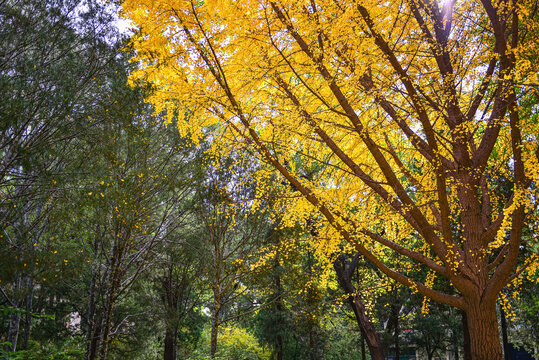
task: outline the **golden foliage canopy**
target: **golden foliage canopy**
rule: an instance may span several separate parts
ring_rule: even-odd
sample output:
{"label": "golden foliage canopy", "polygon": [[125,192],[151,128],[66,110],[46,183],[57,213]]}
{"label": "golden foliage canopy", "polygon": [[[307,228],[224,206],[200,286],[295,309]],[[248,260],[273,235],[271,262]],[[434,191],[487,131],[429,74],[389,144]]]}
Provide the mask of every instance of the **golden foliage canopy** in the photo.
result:
{"label": "golden foliage canopy", "polygon": [[[139,68],[130,79],[154,84],[155,92],[148,100],[172,119],[179,109],[187,109],[195,115],[178,121],[179,132],[199,139],[206,126],[215,125],[222,131],[214,150],[217,154],[231,146],[248,146],[303,195],[288,201],[290,222],[302,219],[314,211],[323,217],[326,252],[334,251],[342,238],[390,277],[429,297],[469,312],[488,303],[491,310],[500,290],[523,270],[516,267],[521,245],[537,246],[537,181],[539,177],[537,105],[539,19],[536,1],[408,0],[399,1],[309,0],[288,1],[246,0],[237,1],[125,0],[123,12],[139,30],[132,43]],[[388,249],[429,268],[431,272],[448,279],[457,291],[445,294],[426,284],[388,266],[383,260]],[[260,173],[260,187],[269,186],[269,174]],[[533,254],[524,266],[537,267]]]}

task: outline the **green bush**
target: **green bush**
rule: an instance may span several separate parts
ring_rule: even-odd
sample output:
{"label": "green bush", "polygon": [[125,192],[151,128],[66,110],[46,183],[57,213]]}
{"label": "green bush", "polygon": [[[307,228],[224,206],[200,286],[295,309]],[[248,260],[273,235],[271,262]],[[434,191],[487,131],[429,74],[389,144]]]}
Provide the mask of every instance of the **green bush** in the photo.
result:
{"label": "green bush", "polygon": [[52,344],[47,345],[38,343],[34,341],[30,341],[28,350],[24,350],[11,352],[7,352],[2,349],[6,343],[0,343],[0,358],[4,360],[77,360],[83,358],[84,354],[83,347],[77,342],[75,338],[69,338],[61,347],[57,347]]}

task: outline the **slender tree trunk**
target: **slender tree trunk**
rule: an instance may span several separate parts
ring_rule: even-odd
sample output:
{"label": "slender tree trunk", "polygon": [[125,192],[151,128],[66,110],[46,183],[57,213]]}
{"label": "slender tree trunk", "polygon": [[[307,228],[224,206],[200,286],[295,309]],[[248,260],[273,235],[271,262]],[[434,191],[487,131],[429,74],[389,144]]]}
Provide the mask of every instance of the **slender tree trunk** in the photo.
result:
{"label": "slender tree trunk", "polygon": [[[275,268],[275,287],[277,294],[278,298],[276,304],[276,309],[280,317],[282,315],[284,308],[282,301],[281,294],[282,296],[282,290],[280,274],[280,264],[279,257],[278,253],[276,257]],[[283,345],[282,328],[278,328],[278,333],[276,337],[275,352],[276,350],[276,360],[283,360]]]}
{"label": "slender tree trunk", "polygon": [[345,258],[341,256],[334,262],[334,266],[339,284],[344,291],[348,294],[348,302],[352,308],[363,337],[366,341],[372,360],[385,360],[385,356],[381,342],[380,337],[373,324],[367,315],[365,308],[351,280],[351,274],[355,267],[346,268],[345,263]]}
{"label": "slender tree trunk", "polygon": [[214,290],[214,303],[212,315],[212,326],[211,330],[210,349],[210,354],[211,358],[215,357],[217,350],[218,333],[219,325],[219,317],[220,309],[219,294],[215,293],[218,289]]}
{"label": "slender tree trunk", "polygon": [[28,348],[28,344],[30,336],[30,333],[32,321],[32,316],[28,314],[27,313],[24,317],[23,328],[23,341],[21,346],[21,350],[27,350]]}
{"label": "slender tree trunk", "polygon": [[164,360],[176,360],[177,356],[177,326],[167,326],[164,343]]}
{"label": "slender tree trunk", "polygon": [[500,360],[503,358],[501,345],[499,339],[499,335],[495,301],[491,302],[484,302],[476,301],[474,302],[468,302],[466,311],[467,325],[470,336],[470,346],[471,360]]}
{"label": "slender tree trunk", "polygon": [[177,341],[179,321],[178,318],[178,300],[179,302],[178,288],[173,281],[173,267],[172,262],[164,276],[162,282],[164,293],[163,300],[166,311],[166,319],[165,317],[166,329],[164,343],[164,360],[176,360],[177,356]]}
{"label": "slender tree trunk", "polygon": [[100,339],[100,347],[99,356],[100,360],[106,360],[108,349],[110,333],[112,325],[113,311],[115,304],[117,292],[120,286],[121,260],[123,256],[123,247],[120,240],[120,243],[114,243],[111,253],[112,253],[109,277],[107,284],[107,289],[105,297],[105,315],[102,330],[102,335]]}
{"label": "slender tree trunk", "polygon": [[[5,346],[5,351],[14,351],[17,349],[17,345],[20,328],[21,312],[17,311],[10,315],[8,331],[6,341],[10,343]],[[20,299],[20,294],[22,285],[21,282],[21,275],[17,272],[15,276],[15,293],[17,298]],[[22,305],[23,301],[18,300],[15,304],[19,309]]]}
{"label": "slender tree trunk", "polygon": [[503,307],[502,308],[501,303],[499,307],[500,313],[500,317],[502,336],[503,351],[504,355],[504,360],[510,360],[509,349],[508,337],[507,332],[507,324],[505,315]]}
{"label": "slender tree trunk", "polygon": [[[95,317],[95,302],[97,285],[96,282],[97,274],[92,263],[90,271],[91,271],[90,287],[89,290],[87,317],[86,315],[86,340],[85,359],[90,360],[95,359],[96,354],[96,348],[97,344],[95,331],[96,329],[94,315]],[[99,252],[99,240],[101,237],[99,223],[96,228],[93,246],[93,258],[97,259]],[[98,332],[97,338],[98,340],[100,335]]]}
{"label": "slender tree trunk", "polygon": [[108,353],[108,347],[110,340],[110,335],[112,326],[113,314],[113,310],[115,305],[116,297],[116,292],[118,288],[117,278],[117,274],[115,271],[113,282],[110,286],[110,293],[107,294],[106,298],[105,311],[105,315],[102,328],[102,335],[100,339],[100,343],[99,360],[106,360]]}
{"label": "slender tree trunk", "polygon": [[395,356],[395,360],[400,360],[400,352],[399,335],[400,331],[399,326],[399,318],[400,306],[396,305],[397,304],[392,304],[392,315],[394,322],[394,336]]}
{"label": "slender tree trunk", "polygon": [[379,334],[376,330],[374,326],[366,314],[365,307],[358,295],[348,297],[348,301],[354,312],[356,319],[361,331],[363,338],[366,342],[370,352],[372,360],[384,360],[385,356],[381,342]]}
{"label": "slender tree trunk", "polygon": [[316,360],[316,356],[315,355],[316,353],[315,348],[315,344],[312,326],[311,329],[309,331],[309,354],[310,360]]}
{"label": "slender tree trunk", "polygon": [[276,360],[283,360],[283,339],[281,334],[278,334],[276,338]]}
{"label": "slender tree trunk", "polygon": [[8,333],[6,340],[11,344],[6,345],[5,349],[8,351],[15,351],[17,348],[17,343],[19,334],[21,314],[19,312],[12,314],[10,317]]}
{"label": "slender tree trunk", "polygon": [[34,296],[33,287],[33,283],[32,279],[28,279],[27,282],[28,293],[26,297],[25,303],[25,307],[27,314],[24,315],[24,319],[23,326],[24,331],[23,342],[21,348],[22,350],[26,350],[28,348],[28,344],[30,336],[32,320],[31,314],[33,309],[33,294]]}
{"label": "slender tree trunk", "polygon": [[464,360],[471,360],[470,335],[469,332],[467,316],[465,312],[461,310],[460,309],[463,332],[463,354]]}
{"label": "slender tree trunk", "polygon": [[454,358],[455,360],[459,360],[459,348],[458,346],[457,337],[454,331],[452,331],[452,340],[453,346]]}
{"label": "slender tree trunk", "polygon": [[[95,358],[90,355],[92,352],[92,345],[94,341],[95,334],[94,333],[95,328],[94,319],[94,309],[95,287],[95,276],[96,278],[95,272],[92,267],[91,273],[90,290],[88,304],[88,311],[86,319],[86,342],[85,359],[91,360],[91,359]],[[95,357],[95,350],[94,355]]]}
{"label": "slender tree trunk", "polygon": [[101,336],[101,320],[98,324],[94,324],[93,328],[93,332],[91,335],[90,339],[88,356],[88,360],[95,360],[97,357],[98,350],[99,344],[99,340]]}
{"label": "slender tree trunk", "polygon": [[361,358],[362,360],[366,360],[366,353],[365,342],[365,338],[362,333],[361,336]]}
{"label": "slender tree trunk", "polygon": [[107,296],[105,307],[105,315],[102,329],[102,335],[100,338],[100,347],[99,356],[100,360],[106,360],[108,350],[108,346],[110,334],[110,330],[112,325],[112,318],[113,314],[112,313],[114,305],[115,295],[115,281],[111,286],[110,292]]}

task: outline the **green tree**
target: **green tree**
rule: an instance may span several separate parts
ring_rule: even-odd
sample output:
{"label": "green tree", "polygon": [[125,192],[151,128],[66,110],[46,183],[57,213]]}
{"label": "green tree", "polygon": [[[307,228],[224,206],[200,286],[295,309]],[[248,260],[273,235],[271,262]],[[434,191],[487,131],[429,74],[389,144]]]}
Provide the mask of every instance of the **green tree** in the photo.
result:
{"label": "green tree", "polygon": [[216,357],[219,332],[219,326],[240,316],[243,311],[251,310],[252,302],[246,302],[247,310],[242,306],[234,311],[232,304],[240,305],[239,298],[249,293],[244,280],[250,271],[250,264],[255,249],[260,245],[268,226],[268,212],[262,206],[254,210],[247,204],[255,199],[252,175],[257,165],[250,161],[243,153],[235,153],[226,158],[216,159],[199,169],[206,173],[199,185],[196,209],[197,220],[201,225],[200,241],[204,250],[207,263],[204,268],[211,290],[211,303],[212,318],[210,356]]}
{"label": "green tree", "polygon": [[[78,1],[51,1],[42,2],[2,1],[0,5],[1,36],[0,43],[0,239],[3,262],[0,271],[4,304],[23,310],[25,314],[21,320],[21,310],[11,314],[5,338],[10,344],[7,348],[12,351],[17,349],[18,342],[23,349],[27,347],[32,321],[31,313],[35,312],[36,284],[41,290],[47,288],[46,279],[50,280],[61,263],[53,260],[51,253],[57,254],[52,228],[56,226],[51,215],[64,195],[65,189],[74,185],[65,169],[76,159],[71,155],[78,147],[76,136],[88,128],[86,121],[93,98],[100,91],[96,79],[106,71],[108,62],[115,56],[103,39],[114,30],[106,20],[111,14],[96,3],[92,8],[92,16],[99,14],[104,21],[100,28],[92,28],[86,21],[74,22],[89,15],[83,11],[77,12]],[[18,341],[21,327],[24,335],[22,343]]]}

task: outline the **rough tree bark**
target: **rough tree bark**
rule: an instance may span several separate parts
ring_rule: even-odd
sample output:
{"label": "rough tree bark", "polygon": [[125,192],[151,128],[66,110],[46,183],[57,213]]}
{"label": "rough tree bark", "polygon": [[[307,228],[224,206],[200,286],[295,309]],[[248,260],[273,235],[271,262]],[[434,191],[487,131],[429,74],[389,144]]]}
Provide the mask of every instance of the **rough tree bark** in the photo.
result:
{"label": "rough tree bark", "polygon": [[470,335],[470,351],[471,359],[476,360],[502,359],[501,348],[499,340],[492,338],[492,334],[498,334],[498,322],[496,310],[496,301],[486,302],[477,301],[474,303],[469,304],[467,311],[467,325]]}

